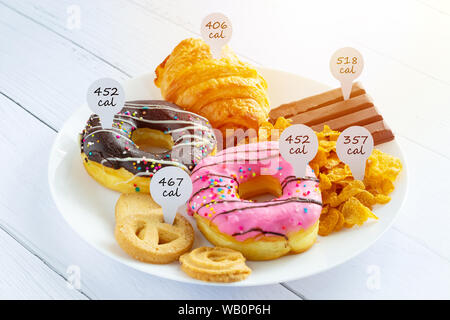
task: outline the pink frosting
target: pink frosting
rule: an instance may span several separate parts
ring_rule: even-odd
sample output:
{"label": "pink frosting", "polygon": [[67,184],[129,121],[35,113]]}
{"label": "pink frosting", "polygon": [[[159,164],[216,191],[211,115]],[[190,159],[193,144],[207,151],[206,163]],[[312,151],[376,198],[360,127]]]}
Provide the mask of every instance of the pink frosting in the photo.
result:
{"label": "pink frosting", "polygon": [[[293,167],[280,156],[278,142],[270,141],[243,145],[226,149],[214,156],[209,156],[203,159],[195,168],[191,176],[193,184],[193,192],[188,204],[188,211],[190,215],[197,214],[212,221],[222,233],[234,236],[239,241],[255,237],[280,235],[285,236],[290,232],[306,229],[316,223],[322,210],[319,184],[311,168],[308,165],[306,177],[302,178],[295,178]],[[270,175],[278,179],[283,189],[282,197],[266,202],[255,202],[238,198],[238,185],[260,175]]]}

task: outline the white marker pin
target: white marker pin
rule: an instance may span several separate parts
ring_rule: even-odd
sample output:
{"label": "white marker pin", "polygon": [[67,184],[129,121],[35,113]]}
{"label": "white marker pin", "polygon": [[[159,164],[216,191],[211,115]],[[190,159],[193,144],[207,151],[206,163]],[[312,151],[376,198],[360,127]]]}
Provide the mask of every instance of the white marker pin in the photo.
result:
{"label": "white marker pin", "polygon": [[232,26],[230,20],[224,14],[220,13],[213,13],[203,18],[201,26],[201,34],[203,39],[210,47],[212,55],[216,59],[221,59],[222,48],[230,41],[232,34]]}
{"label": "white marker pin", "polygon": [[280,136],[279,141],[280,155],[293,166],[296,177],[304,177],[306,174],[306,165],[316,156],[318,149],[318,139],[314,131],[308,126],[301,124],[296,124],[285,129]]}
{"label": "white marker pin", "polygon": [[162,208],[164,216],[164,220],[168,223],[172,224],[176,215],[178,208],[186,203],[192,194],[192,182],[190,176],[181,168],[174,166],[169,166],[158,170],[151,179],[150,184],[150,192],[152,197]]}
{"label": "white marker pin", "polygon": [[336,152],[340,160],[347,164],[349,167],[355,180],[364,180],[366,161],[371,154],[374,146],[373,138],[369,131],[365,128],[360,126],[353,126],[344,130],[339,136],[336,145]]}
{"label": "white marker pin", "polygon": [[87,94],[87,104],[92,111],[99,116],[101,124],[103,128],[111,128],[113,123],[114,115],[123,109],[125,102],[125,93],[121,84],[116,80],[109,78],[103,78],[93,82],[88,89]]}
{"label": "white marker pin", "polygon": [[330,60],[330,69],[332,74],[341,84],[342,91],[344,99],[345,100],[349,99],[351,93],[352,85],[353,81],[360,76],[364,66],[364,62],[361,53],[357,50],[353,48],[349,47],[345,47],[336,51],[332,56]]}

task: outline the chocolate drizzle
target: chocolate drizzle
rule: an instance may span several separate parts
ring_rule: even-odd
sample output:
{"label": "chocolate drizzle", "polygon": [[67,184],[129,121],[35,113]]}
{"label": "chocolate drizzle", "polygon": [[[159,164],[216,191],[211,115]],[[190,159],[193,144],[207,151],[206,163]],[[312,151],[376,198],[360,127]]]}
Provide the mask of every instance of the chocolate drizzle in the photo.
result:
{"label": "chocolate drizzle", "polygon": [[[295,202],[308,203],[313,203],[318,205],[323,206],[322,202],[316,201],[311,199],[299,197],[289,197],[291,198],[281,199],[274,199],[268,202],[264,203],[269,204],[272,202],[283,201],[283,203],[290,202],[294,202],[292,201],[285,201],[288,200],[295,200]],[[214,203],[214,204],[227,203],[232,202],[249,203],[255,203],[249,200],[245,200],[239,199],[241,200],[219,200]],[[197,208],[197,212],[198,214],[199,210],[206,206],[209,203],[204,203],[199,207]],[[248,209],[251,207],[243,207],[243,209]],[[261,207],[266,207],[264,206],[258,206]],[[241,208],[237,209],[235,210],[241,210],[239,209]]]}
{"label": "chocolate drizzle", "polygon": [[264,235],[269,234],[270,234],[283,237],[287,240],[288,240],[288,237],[285,235],[280,233],[268,231],[265,231],[260,228],[252,228],[250,229],[245,231],[232,234],[232,236],[238,236],[243,235],[247,233],[254,232],[254,231],[259,232]]}
{"label": "chocolate drizzle", "polygon": [[[260,206],[251,206],[247,207],[237,208],[219,213],[214,216],[211,220],[211,221],[215,219],[217,217],[221,215],[225,215],[233,212],[251,209],[259,208],[263,208],[281,205],[286,203],[293,202],[311,203],[316,205],[323,206],[322,202],[315,200],[306,198],[298,197],[290,197],[292,198],[280,199],[275,199],[269,202],[267,202]],[[226,202],[227,200],[223,201]]]}
{"label": "chocolate drizzle", "polygon": [[[235,182],[239,187],[239,183],[238,180],[230,176],[224,175],[208,172],[208,173],[204,175],[210,177],[217,177],[229,179],[235,181]],[[193,183],[194,183],[199,180],[205,178],[202,176],[200,176],[194,180]]]}
{"label": "chocolate drizzle", "polygon": [[[152,176],[159,168],[171,165],[176,165],[190,172],[198,162],[212,151],[216,144],[214,133],[207,119],[193,113],[183,110],[176,105],[165,101],[153,100],[127,102],[121,112],[115,115],[112,128],[103,129],[98,115],[92,115],[89,119],[85,128],[81,134],[81,152],[86,154],[88,161],[93,161],[114,169],[124,168],[135,175],[144,176]],[[161,131],[172,136],[174,143],[172,150],[160,153],[151,153],[139,149],[132,139],[133,132],[141,128],[147,128]]]}
{"label": "chocolate drizzle", "polygon": [[246,162],[255,162],[267,160],[275,158],[277,158],[280,156],[277,154],[274,155],[262,158],[248,159],[228,159],[231,161],[221,161],[204,165],[200,168],[197,169],[192,172],[192,174],[196,173],[197,171],[204,168],[221,164],[234,163],[239,163],[246,164]]}
{"label": "chocolate drizzle", "polygon": [[310,177],[306,176],[307,177],[298,178],[294,176],[287,176],[283,181],[281,185],[283,191],[288,184],[288,183],[296,181],[313,181],[319,183],[320,180],[318,178],[314,177]]}
{"label": "chocolate drizzle", "polygon": [[[211,186],[208,185],[208,186],[198,189],[195,193],[192,194],[191,199],[195,197],[197,195],[203,191],[207,190],[211,188]],[[227,185],[215,185],[212,187],[216,188],[216,187],[219,188],[226,188],[229,186]]]}
{"label": "chocolate drizzle", "polygon": [[[279,156],[279,149],[277,148],[270,148],[268,149],[243,150],[235,151],[231,152],[226,149],[219,154],[214,156],[216,158],[225,158],[225,160],[232,160],[230,161],[221,161],[208,164],[204,165],[200,167],[196,167],[192,173],[193,174],[197,172],[199,170],[206,167],[214,166],[220,164],[230,163],[241,162],[254,161],[267,160]],[[265,158],[249,159],[227,159],[230,155],[234,155],[250,153],[263,152],[270,152],[273,151],[277,151],[277,154]]]}

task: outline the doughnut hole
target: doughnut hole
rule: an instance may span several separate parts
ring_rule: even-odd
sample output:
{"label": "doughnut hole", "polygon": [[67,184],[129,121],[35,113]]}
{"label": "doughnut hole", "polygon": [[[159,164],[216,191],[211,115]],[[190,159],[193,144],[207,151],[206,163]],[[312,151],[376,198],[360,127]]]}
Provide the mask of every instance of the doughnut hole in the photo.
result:
{"label": "doughnut hole", "polygon": [[271,176],[267,175],[262,175],[253,178],[247,181],[240,184],[238,189],[239,197],[244,200],[265,201],[269,201],[282,195],[282,188],[279,180]]}
{"label": "doughnut hole", "polygon": [[161,131],[153,129],[147,128],[140,128],[133,131],[131,139],[140,149],[146,152],[153,153],[165,153],[172,150],[174,143],[172,136],[170,134],[166,134]]}

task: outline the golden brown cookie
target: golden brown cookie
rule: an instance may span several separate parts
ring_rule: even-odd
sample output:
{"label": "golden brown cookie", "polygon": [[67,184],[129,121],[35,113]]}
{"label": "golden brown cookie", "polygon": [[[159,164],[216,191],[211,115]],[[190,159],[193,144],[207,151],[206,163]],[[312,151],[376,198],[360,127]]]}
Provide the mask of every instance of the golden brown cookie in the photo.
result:
{"label": "golden brown cookie", "polygon": [[162,264],[169,263],[176,260],[184,253],[191,249],[194,239],[194,232],[192,227],[188,220],[179,214],[176,215],[173,225],[168,224],[164,222],[163,214],[160,206],[158,206],[148,194],[134,193],[136,194],[122,194],[117,202],[115,213],[116,218],[115,237],[120,247],[131,256],[136,259],[141,261],[158,264]]}
{"label": "golden brown cookie", "polygon": [[201,247],[195,249],[188,253],[182,255],[179,260],[183,271],[193,278],[205,281],[214,282],[233,282],[242,280],[250,276],[251,270],[245,263],[245,257],[239,252],[231,249],[219,247]]}

